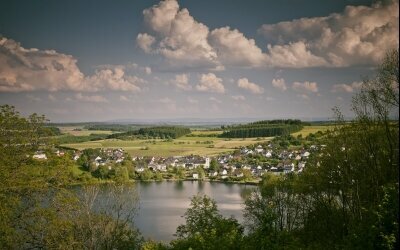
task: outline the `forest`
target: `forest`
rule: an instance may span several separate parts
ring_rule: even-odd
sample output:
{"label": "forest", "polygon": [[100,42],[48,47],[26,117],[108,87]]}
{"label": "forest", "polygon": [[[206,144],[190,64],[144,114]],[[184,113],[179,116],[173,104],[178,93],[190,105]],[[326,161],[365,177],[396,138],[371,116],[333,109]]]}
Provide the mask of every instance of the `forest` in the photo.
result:
{"label": "forest", "polygon": [[142,127],[146,127],[144,125],[126,124],[88,124],[83,127],[86,129],[95,131],[98,130],[103,130],[117,132],[124,132],[137,130]]}
{"label": "forest", "polygon": [[137,138],[159,138],[163,139],[168,138],[175,139],[185,135],[190,134],[191,130],[189,128],[180,126],[154,126],[156,127],[151,127],[141,128],[135,131],[128,131],[128,132],[109,135],[108,138],[115,138],[122,139],[134,137]]}
{"label": "forest", "polygon": [[224,126],[221,128],[225,131],[219,136],[223,138],[241,138],[264,137],[279,136],[284,135],[288,135],[292,133],[300,131],[303,127],[303,123],[299,120],[287,119],[289,120],[264,120],[246,124],[230,126]]}

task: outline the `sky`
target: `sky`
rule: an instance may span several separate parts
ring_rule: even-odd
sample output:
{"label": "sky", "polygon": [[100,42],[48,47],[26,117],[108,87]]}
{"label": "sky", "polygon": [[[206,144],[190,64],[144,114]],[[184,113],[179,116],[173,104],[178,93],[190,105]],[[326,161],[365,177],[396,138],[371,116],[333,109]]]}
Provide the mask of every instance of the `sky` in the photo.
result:
{"label": "sky", "polygon": [[333,118],[332,108],[339,107],[345,116],[352,117],[351,100],[360,88],[363,79],[373,76],[388,50],[399,47],[399,1],[327,0],[319,4],[312,0],[284,0],[278,1],[256,0],[221,0],[217,1],[171,0],[156,1],[122,0],[115,1],[97,0],[70,0],[66,1],[40,0],[31,1],[17,0],[3,0],[0,12],[0,105],[7,104],[12,105],[25,116],[34,113],[44,114],[51,122],[78,122],[127,120],[240,119],[300,118],[308,121]]}

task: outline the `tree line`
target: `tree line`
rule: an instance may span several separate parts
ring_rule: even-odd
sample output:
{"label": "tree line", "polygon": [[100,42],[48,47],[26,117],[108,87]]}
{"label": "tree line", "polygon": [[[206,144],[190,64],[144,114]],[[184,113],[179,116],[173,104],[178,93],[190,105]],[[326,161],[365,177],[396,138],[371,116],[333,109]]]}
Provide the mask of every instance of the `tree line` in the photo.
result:
{"label": "tree line", "polygon": [[149,138],[162,138],[160,139],[170,138],[175,139],[185,135],[191,133],[190,129],[186,127],[176,126],[158,126],[154,127],[140,128],[139,130],[133,131],[128,131],[128,132],[109,135],[108,138],[126,138],[130,137]]}
{"label": "tree line", "polygon": [[102,130],[118,132],[122,132],[133,131],[138,129],[142,127],[144,127],[144,125],[126,124],[127,125],[121,124],[88,124],[84,126],[85,129],[92,130]]}
{"label": "tree line", "polygon": [[224,130],[220,137],[225,138],[240,138],[261,137],[266,137],[286,135],[299,131],[304,127],[300,124],[275,124],[261,123],[259,124],[250,124],[234,126],[228,128]]}

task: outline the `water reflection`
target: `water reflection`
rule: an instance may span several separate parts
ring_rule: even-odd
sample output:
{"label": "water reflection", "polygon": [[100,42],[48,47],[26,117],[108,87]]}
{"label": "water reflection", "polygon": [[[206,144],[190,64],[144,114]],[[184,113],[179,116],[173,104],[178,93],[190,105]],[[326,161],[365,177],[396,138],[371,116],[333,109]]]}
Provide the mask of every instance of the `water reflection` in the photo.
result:
{"label": "water reflection", "polygon": [[175,186],[174,184],[174,189],[177,191],[183,191],[184,189],[183,181],[178,181],[174,182]]}
{"label": "water reflection", "polygon": [[250,188],[243,188],[245,189],[241,189],[240,194],[240,195],[243,200],[245,200],[249,197],[250,197],[252,192],[253,192],[254,189]]}
{"label": "water reflection", "polygon": [[204,182],[202,181],[198,181],[198,188],[199,192],[204,190]]}
{"label": "water reflection", "polygon": [[[173,182],[138,182],[130,189],[139,191],[139,210],[135,220],[135,224],[145,237],[163,241],[168,241],[172,240],[177,227],[184,222],[183,216],[185,212],[190,205],[190,198],[198,193],[204,194],[213,198],[217,203],[218,208],[222,215],[227,216],[233,216],[241,222],[243,221],[243,215],[242,213],[244,198],[256,187],[243,185],[212,182],[181,181]],[[108,197],[103,197],[105,201]]]}

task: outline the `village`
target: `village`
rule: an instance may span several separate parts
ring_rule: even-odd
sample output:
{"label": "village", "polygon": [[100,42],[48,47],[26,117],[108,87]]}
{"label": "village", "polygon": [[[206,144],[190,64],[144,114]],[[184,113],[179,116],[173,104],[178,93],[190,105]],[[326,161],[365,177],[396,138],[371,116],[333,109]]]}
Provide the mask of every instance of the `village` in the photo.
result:
{"label": "village", "polygon": [[[259,181],[264,174],[269,174],[278,175],[292,173],[301,173],[307,165],[307,161],[312,154],[326,146],[317,144],[295,149],[283,148],[276,143],[268,142],[239,148],[233,152],[221,154],[213,157],[193,155],[185,156],[161,157],[151,156],[131,156],[121,148],[109,148],[87,149],[81,151],[75,150],[71,151],[60,149],[56,149],[52,152],[59,157],[68,154],[77,165],[95,177],[102,179],[113,179],[117,173],[125,173],[125,179],[152,180],[213,180],[228,181],[255,182]],[[43,152],[38,152],[32,157],[38,160],[46,160],[48,156]]]}

